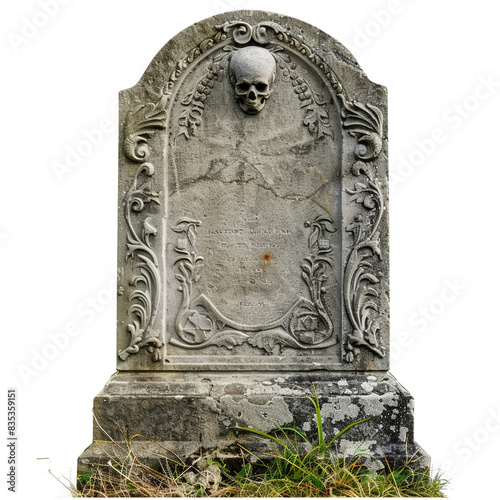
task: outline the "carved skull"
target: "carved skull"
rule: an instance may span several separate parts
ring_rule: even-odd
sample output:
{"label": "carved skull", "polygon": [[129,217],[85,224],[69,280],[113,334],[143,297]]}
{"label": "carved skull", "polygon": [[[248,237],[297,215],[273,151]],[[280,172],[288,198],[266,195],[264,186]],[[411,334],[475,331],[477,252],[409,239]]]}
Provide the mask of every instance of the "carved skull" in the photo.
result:
{"label": "carved skull", "polygon": [[248,114],[256,114],[262,110],[267,100],[271,95],[276,72],[276,63],[272,54],[267,50],[263,48],[254,46],[248,46],[240,49],[234,53],[231,59],[229,68],[230,72],[231,81],[234,87],[235,97],[238,101],[241,108]]}

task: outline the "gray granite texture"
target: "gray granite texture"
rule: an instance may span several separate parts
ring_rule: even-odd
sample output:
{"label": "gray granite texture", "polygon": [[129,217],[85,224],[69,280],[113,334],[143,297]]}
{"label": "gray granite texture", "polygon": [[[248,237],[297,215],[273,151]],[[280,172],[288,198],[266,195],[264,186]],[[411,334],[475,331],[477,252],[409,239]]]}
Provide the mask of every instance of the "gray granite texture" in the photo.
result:
{"label": "gray granite texture", "polygon": [[387,195],[386,89],[369,81],[347,50],[330,36],[298,20],[267,12],[237,11],[204,20],[178,34],[158,53],[136,86],[120,93],[120,104],[118,370],[224,370],[388,370],[389,336],[388,306],[389,266]]}
{"label": "gray granite texture", "polygon": [[259,11],[235,11],[204,20],[179,33],[159,51],[136,86],[120,93],[117,372],[94,400],[94,443],[79,458],[79,470],[87,470],[111,453],[118,453],[132,437],[136,455],[153,463],[160,445],[186,457],[201,449],[229,457],[241,453],[238,443],[255,452],[269,451],[273,444],[234,427],[247,427],[266,432],[292,424],[313,438],[316,432],[314,410],[308,398],[317,388],[325,433],[331,438],[352,422],[370,418],[349,430],[335,445],[338,456],[368,455],[379,469],[385,463],[402,465],[416,453],[416,467],[425,468],[430,461],[413,439],[413,399],[389,373],[389,265],[387,125],[387,89],[370,81],[343,45],[312,26],[287,16]]}
{"label": "gray granite texture", "polygon": [[330,440],[351,423],[370,418],[350,429],[331,447],[336,456],[347,457],[361,456],[377,469],[404,464],[410,457],[415,456],[412,465],[416,470],[429,467],[429,458],[414,441],[413,430],[414,401],[410,394],[389,374],[384,372],[331,374],[325,371],[288,374],[272,372],[257,372],[253,374],[234,374],[207,372],[179,373],[139,373],[125,372],[114,375],[94,401],[94,444],[83,453],[79,460],[79,470],[91,470],[110,446],[102,443],[112,441],[118,443],[124,451],[133,435],[132,451],[153,466],[159,464],[154,452],[159,449],[170,450],[186,458],[201,451],[224,458],[241,456],[242,448],[258,454],[276,449],[275,443],[237,427],[256,429],[268,433],[281,427],[294,427],[304,432],[312,443],[317,436],[316,411],[307,396],[313,396],[313,383],[320,401],[322,422],[325,439]]}

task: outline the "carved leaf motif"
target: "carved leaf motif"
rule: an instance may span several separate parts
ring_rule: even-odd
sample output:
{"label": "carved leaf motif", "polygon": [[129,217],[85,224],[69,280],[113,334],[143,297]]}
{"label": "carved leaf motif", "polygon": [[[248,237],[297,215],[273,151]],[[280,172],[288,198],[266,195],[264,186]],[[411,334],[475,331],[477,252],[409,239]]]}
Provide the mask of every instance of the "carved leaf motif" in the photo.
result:
{"label": "carved leaf motif", "polygon": [[160,205],[160,200],[159,198],[161,193],[155,191],[150,181],[146,181],[138,187],[130,192],[130,204],[133,211],[138,212],[142,211],[147,203],[153,202]]}
{"label": "carved leaf motif", "polygon": [[186,110],[182,112],[179,121],[180,126],[179,130],[179,135],[184,135],[188,139],[191,137],[196,135],[196,129],[201,125],[202,121],[202,113],[204,109],[204,104],[201,102],[193,102],[192,98],[187,102],[183,101],[182,104],[190,107]]}
{"label": "carved leaf motif", "polygon": [[351,168],[352,176],[363,177],[362,181],[355,183],[353,189],[345,189],[352,196],[354,201],[371,213],[360,213],[346,226],[346,230],[353,233],[354,241],[345,269],[344,301],[348,317],[353,327],[353,332],[348,337],[345,358],[346,362],[353,362],[360,351],[356,346],[368,348],[372,352],[381,357],[385,356],[385,350],[379,347],[380,328],[376,319],[379,308],[378,302],[379,294],[373,286],[378,284],[380,280],[371,270],[373,266],[372,261],[374,257],[381,258],[379,226],[384,209],[382,192],[376,174],[375,165],[371,160],[377,158],[382,149],[383,116],[379,109],[369,104],[364,105],[354,101],[348,102],[343,95],[338,95],[344,107],[342,111],[343,125],[352,137],[356,137],[358,144],[353,154],[357,160]]}
{"label": "carved leaf motif", "polygon": [[279,59],[279,66],[285,69],[284,73],[290,77],[291,83],[302,104],[300,108],[306,108],[306,114],[303,123],[307,126],[310,133],[315,135],[320,138],[326,135],[333,137],[329,116],[325,106],[326,104],[318,93],[314,92],[306,80],[298,76],[296,72],[292,69],[292,64],[289,64],[289,59],[279,54],[274,56]]}
{"label": "carved leaf motif", "polygon": [[309,248],[312,249],[317,245],[318,240],[320,233],[320,228],[318,225],[314,225],[314,226],[311,233],[309,237]]}
{"label": "carved leaf motif", "polygon": [[144,182],[138,187],[138,178],[143,175],[152,176],[155,168],[149,163],[143,163],[137,170],[133,183],[126,195],[124,200],[125,218],[128,228],[127,237],[127,251],[126,259],[131,258],[136,259],[137,263],[136,267],[141,273],[133,277],[129,285],[136,287],[129,295],[130,306],[127,311],[131,321],[127,327],[131,337],[129,347],[118,353],[119,357],[125,361],[129,355],[137,353],[141,347],[148,346],[152,348],[151,352],[153,360],[160,358],[159,348],[163,345],[158,337],[160,332],[151,330],[158,310],[160,297],[160,278],[157,258],[152,248],[151,238],[158,234],[153,217],[149,216],[141,220],[131,215],[135,212],[141,212],[147,203],[160,203],[159,194],[154,191],[149,180]]}
{"label": "carved leaf motif", "polygon": [[165,109],[167,98],[164,94],[161,99],[156,103],[149,103],[141,106],[134,111],[130,111],[127,116],[125,124],[125,134],[124,149],[128,158],[137,162],[145,161],[149,158],[150,154],[149,148],[147,142],[157,130],[165,128],[166,124],[166,111]]}
{"label": "carved leaf motif", "polygon": [[197,220],[195,220],[188,218],[182,218],[177,221],[176,225],[172,227],[172,230],[179,233],[185,232],[188,228],[188,227],[192,225],[196,226],[200,226],[202,222]]}
{"label": "carved leaf motif", "polygon": [[127,244],[127,249],[129,250],[126,256],[126,260],[127,259],[130,257],[135,257],[135,251],[143,249],[142,244]]}
{"label": "carved leaf motif", "polygon": [[199,349],[211,346],[215,346],[224,347],[230,350],[237,346],[242,344],[248,340],[248,335],[242,332],[235,330],[223,330],[216,333],[204,342],[196,344],[191,344],[174,339],[172,338],[170,342],[174,345],[188,349]]}
{"label": "carved leaf motif", "polygon": [[376,182],[375,179],[375,171],[374,167],[373,162],[356,161],[352,167],[351,171],[355,176],[359,176],[362,174],[366,176],[366,177],[372,184]]}
{"label": "carved leaf motif", "polygon": [[377,338],[380,328],[378,324],[378,322],[374,321],[373,320],[367,329],[365,334],[365,338],[368,343],[376,347],[380,346],[379,345],[378,338]]}
{"label": "carved leaf motif", "polygon": [[317,137],[322,137],[326,135],[333,137],[333,133],[330,127],[329,118],[327,112],[322,108],[316,105],[308,107],[304,121],[304,125],[308,126],[309,133],[317,135]]}
{"label": "carved leaf motif", "polygon": [[330,233],[333,233],[337,231],[334,227],[333,222],[331,218],[326,216],[320,216],[315,219],[315,223],[321,224],[322,228],[326,231]]}
{"label": "carved leaf motif", "polygon": [[234,347],[242,344],[247,341],[248,337],[245,333],[233,330],[227,331],[222,331],[214,335],[210,340],[210,345],[216,345],[221,347],[225,347],[230,350]]}
{"label": "carved leaf motif", "polygon": [[144,330],[139,327],[139,322],[135,321],[133,323],[128,325],[128,329],[132,337],[133,343],[134,344],[136,344],[142,341],[142,336],[144,332]]}
{"label": "carved leaf motif", "polygon": [[152,217],[148,217],[144,220],[143,227],[143,239],[145,242],[147,246],[151,248],[150,237],[151,236],[156,236],[157,234],[157,229],[154,225],[154,220]]}
{"label": "carved leaf motif", "polygon": [[205,108],[205,101],[210,95],[215,84],[218,80],[221,72],[221,67],[229,55],[227,49],[225,53],[215,56],[212,61],[208,66],[208,73],[198,83],[195,89],[189,93],[180,103],[188,108],[181,113],[179,120],[179,135],[183,135],[188,139],[196,134],[197,128],[201,125],[203,112]]}
{"label": "carved leaf motif", "polygon": [[292,337],[285,332],[278,330],[271,331],[259,332],[255,334],[255,335],[248,339],[248,343],[256,347],[263,349],[270,354],[272,354],[276,345],[294,347],[300,347],[300,343],[299,345],[298,342],[294,341]]}
{"label": "carved leaf motif", "polygon": [[360,280],[365,280],[369,281],[374,284],[379,283],[379,279],[371,273],[367,272],[366,272],[362,274],[361,273]]}
{"label": "carved leaf motif", "polygon": [[[378,347],[379,343],[378,338],[380,328],[376,320],[371,317],[370,311],[378,312],[379,308],[378,303],[375,299],[379,298],[379,293],[371,286],[379,283],[379,278],[368,270],[373,266],[368,260],[370,255],[366,254],[362,256],[359,253],[361,249],[370,248],[378,249],[378,242],[361,242],[357,244],[357,250],[352,252],[348,261],[345,274],[346,278],[345,300],[348,316],[354,328],[347,345],[348,351],[345,358],[346,362],[354,362],[353,345],[366,347],[381,357],[385,356],[384,350]],[[376,254],[374,250],[372,255]]]}
{"label": "carved leaf motif", "polygon": [[[301,267],[306,275],[308,276],[312,275],[313,271],[312,270],[312,264],[302,264]],[[308,258],[304,259],[310,261],[310,259]]]}
{"label": "carved leaf motif", "polygon": [[186,106],[191,104],[194,96],[195,91],[193,91],[187,94],[187,95],[181,102],[182,105]]}
{"label": "carved leaf motif", "polygon": [[125,128],[127,135],[145,135],[153,134],[158,129],[165,127],[166,113],[165,109],[160,105],[161,101],[158,103],[149,103],[141,106],[133,112],[129,112]]}
{"label": "carved leaf motif", "polygon": [[343,94],[338,94],[343,106],[341,114],[344,120],[343,125],[351,135],[357,138],[358,146],[355,151],[355,156],[359,159],[366,161],[376,158],[380,153],[382,149],[383,116],[380,110],[376,107],[370,104],[360,104],[355,100],[348,102]]}

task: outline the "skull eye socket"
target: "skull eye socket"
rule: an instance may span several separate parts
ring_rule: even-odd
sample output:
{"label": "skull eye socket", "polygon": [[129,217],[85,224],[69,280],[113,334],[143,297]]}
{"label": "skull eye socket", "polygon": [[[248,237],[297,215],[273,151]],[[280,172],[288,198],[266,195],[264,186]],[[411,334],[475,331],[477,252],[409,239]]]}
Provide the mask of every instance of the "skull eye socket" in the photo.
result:
{"label": "skull eye socket", "polygon": [[257,83],[256,86],[257,91],[260,92],[266,92],[268,88],[268,85],[264,83]]}
{"label": "skull eye socket", "polygon": [[248,83],[239,83],[237,86],[237,90],[240,92],[248,92],[248,91],[250,88],[250,84]]}

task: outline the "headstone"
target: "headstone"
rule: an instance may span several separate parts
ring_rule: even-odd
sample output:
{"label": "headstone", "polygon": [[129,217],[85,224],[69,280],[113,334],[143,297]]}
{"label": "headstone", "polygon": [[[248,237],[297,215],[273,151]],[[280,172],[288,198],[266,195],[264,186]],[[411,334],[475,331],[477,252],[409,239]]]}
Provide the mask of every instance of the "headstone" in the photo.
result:
{"label": "headstone", "polygon": [[[153,460],[159,444],[185,457],[201,449],[227,454],[237,442],[256,451],[270,445],[256,436],[234,428],[248,427],[266,432],[290,424],[314,436],[316,416],[307,396],[318,391],[325,434],[332,437],[350,423],[371,417],[342,436],[336,451],[345,457],[364,450],[379,463],[401,464],[416,453],[418,467],[428,467],[428,457],[415,443],[413,433],[413,398],[389,373],[389,282],[387,89],[368,80],[351,54],[336,40],[306,23],[281,15],[258,11],[237,11],[209,18],[179,33],[157,54],[136,86],[120,93],[120,113],[117,371],[94,401],[94,440],[122,443],[133,436],[140,457]],[[79,470],[90,468],[106,455],[102,443],[94,443],[79,457]]]}

